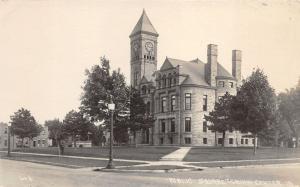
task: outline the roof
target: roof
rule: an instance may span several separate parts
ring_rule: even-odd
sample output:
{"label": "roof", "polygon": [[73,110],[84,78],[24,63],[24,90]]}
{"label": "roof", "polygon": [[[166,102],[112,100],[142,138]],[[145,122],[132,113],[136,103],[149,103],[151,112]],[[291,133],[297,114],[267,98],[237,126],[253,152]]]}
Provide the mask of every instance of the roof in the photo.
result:
{"label": "roof", "polygon": [[[209,85],[205,78],[205,74],[206,64],[197,58],[197,59],[189,61],[186,61],[177,59],[169,58],[167,57],[161,68],[161,70],[165,69],[174,68],[178,66],[179,66],[179,74],[182,75],[186,76],[186,79],[181,82],[180,84],[192,84],[205,86],[209,86]],[[232,75],[220,64],[218,62],[217,69],[217,76],[220,77],[234,79]]]}
{"label": "roof", "polygon": [[150,20],[147,15],[144,9],[143,12],[140,18],[134,28],[130,35],[131,36],[132,36],[139,33],[143,33],[143,32],[145,33],[152,34],[156,36],[158,36],[158,33],[157,32],[150,21]]}

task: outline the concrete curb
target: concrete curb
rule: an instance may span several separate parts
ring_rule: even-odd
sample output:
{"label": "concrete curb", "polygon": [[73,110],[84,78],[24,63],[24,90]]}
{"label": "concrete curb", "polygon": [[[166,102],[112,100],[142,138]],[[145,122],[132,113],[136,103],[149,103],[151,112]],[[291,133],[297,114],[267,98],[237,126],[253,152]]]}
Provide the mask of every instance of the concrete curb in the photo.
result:
{"label": "concrete curb", "polygon": [[179,172],[196,171],[201,171],[204,169],[202,168],[193,168],[177,169],[165,169],[149,170],[131,170],[133,169],[128,170],[119,168],[114,169],[110,169],[102,168],[100,169],[94,169],[93,171],[111,172],[122,173],[172,173]]}

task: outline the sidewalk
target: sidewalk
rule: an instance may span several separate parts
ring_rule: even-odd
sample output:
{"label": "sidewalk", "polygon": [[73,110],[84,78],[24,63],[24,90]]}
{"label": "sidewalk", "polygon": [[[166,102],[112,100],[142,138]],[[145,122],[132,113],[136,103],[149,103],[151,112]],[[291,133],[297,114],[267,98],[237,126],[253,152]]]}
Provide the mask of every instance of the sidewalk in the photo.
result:
{"label": "sidewalk", "polygon": [[160,159],[162,161],[182,161],[184,158],[188,153],[190,151],[191,147],[180,147],[179,149],[165,156]]}

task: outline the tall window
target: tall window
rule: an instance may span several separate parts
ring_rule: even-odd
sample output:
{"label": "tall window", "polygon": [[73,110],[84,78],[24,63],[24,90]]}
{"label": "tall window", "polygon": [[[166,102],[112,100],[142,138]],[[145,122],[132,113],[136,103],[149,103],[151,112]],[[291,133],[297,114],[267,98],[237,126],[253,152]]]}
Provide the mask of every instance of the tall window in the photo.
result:
{"label": "tall window", "polygon": [[191,110],[191,93],[186,93],[185,96],[185,110]]}
{"label": "tall window", "polygon": [[166,97],[162,97],[161,102],[161,112],[166,112],[167,98]]}
{"label": "tall window", "polygon": [[185,137],[185,144],[191,144],[191,138],[189,137]]}
{"label": "tall window", "polygon": [[170,130],[171,132],[175,132],[175,118],[172,118],[171,121],[171,129]]}
{"label": "tall window", "polygon": [[142,94],[146,94],[147,90],[147,88],[144,84],[142,87]]}
{"label": "tall window", "polygon": [[207,95],[203,95],[203,111],[207,111]]}
{"label": "tall window", "polygon": [[233,82],[230,82],[230,87],[233,88],[234,86]]}
{"label": "tall window", "polygon": [[167,83],[167,80],[165,75],[163,75],[162,82],[162,88],[165,88]]}
{"label": "tall window", "polygon": [[203,138],[203,144],[207,144],[207,138]]}
{"label": "tall window", "polygon": [[244,139],[241,139],[241,144],[244,144]]}
{"label": "tall window", "polygon": [[223,138],[218,138],[218,144],[222,144],[223,142]]}
{"label": "tall window", "polygon": [[207,132],[207,121],[203,121],[203,132]]}
{"label": "tall window", "polygon": [[136,86],[138,83],[138,72],[135,72],[134,75],[134,85]]}
{"label": "tall window", "polygon": [[185,132],[191,132],[191,118],[190,117],[186,117],[185,120]]}
{"label": "tall window", "polygon": [[150,114],[151,109],[151,105],[150,102],[147,102],[146,107],[146,113],[149,114]]}
{"label": "tall window", "polygon": [[174,111],[175,110],[176,102],[176,96],[174,95],[172,96],[171,97],[171,111]]}
{"label": "tall window", "polygon": [[245,144],[248,144],[248,139],[245,139]]}
{"label": "tall window", "polygon": [[233,138],[229,138],[229,144],[233,144]]}
{"label": "tall window", "polygon": [[161,120],[161,132],[164,133],[165,133],[165,132],[166,128],[165,130],[166,125],[165,120]]}

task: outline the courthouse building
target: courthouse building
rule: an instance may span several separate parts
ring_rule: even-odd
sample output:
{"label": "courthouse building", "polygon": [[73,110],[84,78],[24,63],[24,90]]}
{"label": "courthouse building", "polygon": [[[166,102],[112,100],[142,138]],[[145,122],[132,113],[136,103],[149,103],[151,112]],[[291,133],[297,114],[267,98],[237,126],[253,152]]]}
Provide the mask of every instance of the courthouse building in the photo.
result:
{"label": "courthouse building", "polygon": [[[146,131],[141,133],[140,143],[147,143],[155,145],[181,145],[204,146],[212,146],[221,145],[222,141],[222,134],[213,132],[208,129],[209,122],[205,121],[204,116],[214,109],[215,102],[227,92],[233,95],[237,93],[237,88],[241,83],[241,62],[242,58],[240,50],[232,50],[232,69],[231,73],[224,68],[218,59],[218,46],[210,43],[207,47],[207,61],[205,62],[197,58],[190,60],[183,60],[167,57],[160,68],[161,69],[157,69],[157,57],[158,33],[151,23],[144,10],[141,16],[130,35],[131,55],[131,85],[140,90],[142,96],[147,106],[148,111],[154,116],[155,120],[154,127]],[[253,139],[248,136],[237,131],[226,132],[225,146],[253,146]]]}

